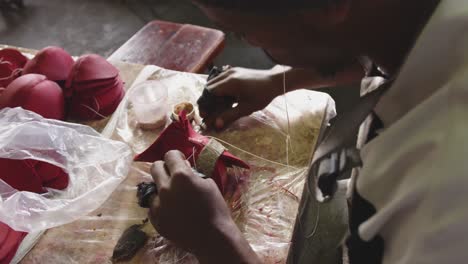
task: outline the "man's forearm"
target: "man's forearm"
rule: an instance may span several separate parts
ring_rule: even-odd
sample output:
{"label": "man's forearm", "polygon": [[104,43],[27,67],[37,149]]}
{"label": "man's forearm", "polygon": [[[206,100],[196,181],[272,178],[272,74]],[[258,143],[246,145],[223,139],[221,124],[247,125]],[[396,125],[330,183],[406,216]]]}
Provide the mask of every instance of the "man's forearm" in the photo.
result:
{"label": "man's forearm", "polygon": [[283,91],[283,79],[285,76],[286,84],[286,88],[287,92],[305,88],[314,90],[322,88],[341,85],[348,84],[360,81],[365,75],[363,68],[359,63],[355,63],[342,71],[338,72],[333,76],[323,76],[313,69],[294,68],[287,66],[278,65],[272,68],[271,71],[274,82],[281,86],[281,90]]}

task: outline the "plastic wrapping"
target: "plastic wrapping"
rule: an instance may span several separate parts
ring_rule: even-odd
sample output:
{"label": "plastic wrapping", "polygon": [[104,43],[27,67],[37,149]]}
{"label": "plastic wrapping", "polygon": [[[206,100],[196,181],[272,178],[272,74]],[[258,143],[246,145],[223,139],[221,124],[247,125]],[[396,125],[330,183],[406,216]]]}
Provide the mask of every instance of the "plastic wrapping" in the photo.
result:
{"label": "plastic wrapping", "polygon": [[[285,263],[301,196],[308,164],[322,124],[335,115],[334,102],[327,94],[303,90],[290,93],[286,96],[290,121],[289,127],[286,116],[284,96],[278,97],[264,110],[236,122],[226,130],[220,133],[202,133],[207,136],[215,137],[232,153],[250,164],[251,170],[247,171],[235,168],[228,171],[229,175],[237,179],[249,179],[235,196],[226,197],[234,219],[250,244],[266,263]],[[138,182],[150,180],[149,163],[134,163],[128,177],[101,207],[89,215],[69,225],[48,231],[31,253],[21,263],[111,263],[112,250],[125,229],[134,224],[141,224],[147,216],[147,209],[140,208],[137,204],[136,191]],[[198,75],[171,71],[148,65],[139,75],[131,89],[141,82],[150,80],[163,82],[168,88],[169,96],[167,104],[171,106],[184,101],[195,103],[203,89],[206,77]],[[141,129],[138,125],[131,104],[126,96],[103,131],[104,136],[125,142],[131,147],[134,153],[140,153],[153,143],[163,129],[149,130]],[[193,256],[176,247],[156,233],[153,227],[148,222],[143,228],[151,237],[145,246],[130,262],[135,263],[198,263]],[[286,152],[286,142],[288,127],[291,140]],[[53,256],[48,253],[51,248],[55,249]],[[168,115],[167,123],[171,122]]]}
{"label": "plastic wrapping", "polygon": [[90,127],[53,120],[46,119],[32,112],[17,108],[5,108],[0,111],[0,158],[17,159],[17,160],[30,159],[47,162],[62,168],[69,174],[69,186],[63,191],[48,189],[48,193],[40,194],[16,190],[0,179],[0,220],[16,230],[28,232],[35,232],[66,224],[76,220],[99,207],[125,178],[130,168],[132,153],[126,144],[104,138]]}
{"label": "plastic wrapping", "polygon": [[[246,172],[236,168],[229,171],[230,177],[238,179],[249,178],[238,197],[226,197],[232,210],[234,219],[255,251],[262,256],[264,261],[270,263],[285,262],[301,195],[303,190],[305,175],[315,142],[324,120],[330,120],[335,114],[334,102],[327,94],[304,90],[300,90],[288,94],[277,98],[264,110],[239,120],[222,133],[204,132],[205,135],[220,139],[233,154],[248,162],[251,168],[249,177],[243,177]],[[195,104],[201,93],[205,82],[204,78],[191,74],[177,73],[148,67],[135,83],[155,79],[169,87],[169,106],[186,101]],[[152,143],[153,139],[157,137],[158,132],[139,130],[133,118],[132,104],[122,104],[118,115],[114,116],[114,124],[110,124],[104,132],[111,133],[116,137],[129,143],[135,152],[139,153]],[[190,263],[195,260],[163,239],[159,238],[154,240],[153,259],[156,263]],[[287,152],[286,143],[288,125],[284,102],[288,102],[290,145]]]}

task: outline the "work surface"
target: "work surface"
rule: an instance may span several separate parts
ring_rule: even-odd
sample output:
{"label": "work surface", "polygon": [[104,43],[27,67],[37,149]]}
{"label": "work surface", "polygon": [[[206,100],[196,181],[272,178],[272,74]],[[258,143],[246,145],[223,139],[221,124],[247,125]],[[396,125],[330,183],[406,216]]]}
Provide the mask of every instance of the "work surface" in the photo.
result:
{"label": "work surface", "polygon": [[[327,117],[327,109],[333,109],[330,99],[327,95],[306,91],[299,91],[288,95],[290,117],[291,141],[289,159],[286,161],[286,132],[288,128],[284,107],[285,103],[284,98],[278,98],[265,110],[238,122],[225,132],[217,134],[210,134],[228,143],[227,147],[251,165],[250,177],[239,201],[227,200],[233,212],[233,216],[249,242],[267,263],[284,263],[286,257],[299,201],[303,188],[304,178],[309,158],[323,119]],[[48,230],[39,240],[33,249],[23,259],[21,263],[110,263],[113,248],[124,229],[132,225],[141,223],[147,218],[147,211],[136,205],[136,184],[150,179],[148,173],[149,163],[134,164],[128,177],[98,210],[70,224]],[[135,84],[150,80],[163,82],[169,87],[171,104],[182,100],[194,102],[201,92],[205,81],[205,76],[169,71],[156,67],[130,64],[112,61],[115,66],[119,68],[128,90]],[[140,129],[134,120],[131,106],[125,98],[115,115],[109,120],[87,123],[107,136],[128,143],[135,153],[139,153],[151,144],[161,130],[148,131]],[[196,262],[193,257],[172,246],[155,232],[150,224],[146,224],[145,231],[153,237],[131,262],[136,263],[189,263]]]}
{"label": "work surface", "polygon": [[109,57],[110,60],[141,64],[144,65],[148,64],[155,65],[168,69],[186,72],[201,73],[206,70],[215,57],[221,52],[224,47],[224,35],[221,31],[192,25],[175,23],[155,20],[146,25]]}

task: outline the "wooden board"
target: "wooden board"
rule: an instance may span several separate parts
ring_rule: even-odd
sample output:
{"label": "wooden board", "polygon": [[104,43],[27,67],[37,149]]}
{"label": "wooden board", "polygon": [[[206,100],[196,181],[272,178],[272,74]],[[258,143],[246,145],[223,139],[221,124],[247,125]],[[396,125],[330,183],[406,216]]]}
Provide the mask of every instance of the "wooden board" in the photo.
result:
{"label": "wooden board", "polygon": [[180,24],[156,20],[149,23],[138,32],[108,58],[111,60],[119,60],[125,62],[135,63],[147,65],[155,65],[167,69],[186,72],[201,73],[210,65],[215,57],[221,52],[224,47],[225,37],[221,31],[187,24]]}

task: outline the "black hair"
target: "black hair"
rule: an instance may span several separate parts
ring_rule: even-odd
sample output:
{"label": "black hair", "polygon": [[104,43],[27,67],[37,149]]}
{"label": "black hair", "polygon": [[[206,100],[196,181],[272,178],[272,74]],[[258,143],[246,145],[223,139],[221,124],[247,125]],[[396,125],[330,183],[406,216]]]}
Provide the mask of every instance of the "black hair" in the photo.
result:
{"label": "black hair", "polygon": [[305,8],[322,8],[341,0],[192,0],[194,1],[207,6],[212,7],[231,9],[245,10],[266,11],[282,11]]}

